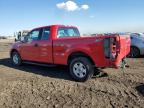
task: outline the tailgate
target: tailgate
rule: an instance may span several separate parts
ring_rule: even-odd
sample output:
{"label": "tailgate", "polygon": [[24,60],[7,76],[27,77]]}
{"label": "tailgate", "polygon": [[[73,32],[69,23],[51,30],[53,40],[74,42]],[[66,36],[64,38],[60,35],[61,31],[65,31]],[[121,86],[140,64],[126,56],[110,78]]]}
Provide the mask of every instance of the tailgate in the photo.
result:
{"label": "tailgate", "polygon": [[106,59],[109,60],[110,65],[119,66],[120,63],[122,59],[123,59],[128,55],[130,51],[130,47],[131,43],[130,36],[128,35],[121,35],[116,34],[112,35],[104,39],[104,54]]}
{"label": "tailgate", "polygon": [[131,40],[129,35],[122,35],[118,36],[120,37],[120,55],[118,55],[122,58],[126,57],[129,53],[130,52]]}

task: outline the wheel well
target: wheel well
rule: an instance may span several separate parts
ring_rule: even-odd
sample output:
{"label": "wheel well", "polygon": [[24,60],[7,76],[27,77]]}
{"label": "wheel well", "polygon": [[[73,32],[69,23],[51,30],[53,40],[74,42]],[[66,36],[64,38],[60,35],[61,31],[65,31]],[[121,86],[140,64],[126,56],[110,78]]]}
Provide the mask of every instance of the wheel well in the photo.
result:
{"label": "wheel well", "polygon": [[95,64],[91,57],[86,54],[82,52],[75,52],[71,54],[68,58],[68,66],[70,64],[71,60],[72,60],[77,57],[85,57],[89,59],[92,64],[92,65],[96,65]]}
{"label": "wheel well", "polygon": [[13,49],[10,54],[11,57],[12,55],[12,53],[15,52],[19,52],[15,49]]}
{"label": "wheel well", "polygon": [[130,46],[136,48],[139,50],[140,53],[140,49],[136,46]]}
{"label": "wheel well", "polygon": [[132,46],[130,47],[134,47],[138,49],[140,49],[136,46]]}

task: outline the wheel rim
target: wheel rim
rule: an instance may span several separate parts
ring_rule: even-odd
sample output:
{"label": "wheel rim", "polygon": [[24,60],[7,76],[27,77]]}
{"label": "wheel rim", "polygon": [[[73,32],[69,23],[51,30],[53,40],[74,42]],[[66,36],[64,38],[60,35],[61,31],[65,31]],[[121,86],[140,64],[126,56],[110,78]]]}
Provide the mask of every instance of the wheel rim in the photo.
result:
{"label": "wheel rim", "polygon": [[82,63],[78,62],[74,64],[73,69],[74,74],[79,78],[82,78],[86,76],[86,74],[87,70],[85,65]]}
{"label": "wheel rim", "polygon": [[14,54],[13,56],[13,60],[14,64],[18,64],[19,60],[19,58],[17,54]]}

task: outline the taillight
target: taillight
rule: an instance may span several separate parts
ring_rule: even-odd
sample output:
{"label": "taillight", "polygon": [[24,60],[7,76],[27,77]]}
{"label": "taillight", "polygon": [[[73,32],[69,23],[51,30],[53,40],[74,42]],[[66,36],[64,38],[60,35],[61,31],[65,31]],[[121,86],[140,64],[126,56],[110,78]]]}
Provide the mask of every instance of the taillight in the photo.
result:
{"label": "taillight", "polygon": [[110,38],[110,55],[111,55],[110,59],[116,59],[117,53],[117,48],[116,43],[117,45],[116,40],[116,38]]}
{"label": "taillight", "polygon": [[106,58],[108,59],[115,60],[117,57],[119,51],[118,38],[116,37],[111,37],[104,39],[104,53]]}

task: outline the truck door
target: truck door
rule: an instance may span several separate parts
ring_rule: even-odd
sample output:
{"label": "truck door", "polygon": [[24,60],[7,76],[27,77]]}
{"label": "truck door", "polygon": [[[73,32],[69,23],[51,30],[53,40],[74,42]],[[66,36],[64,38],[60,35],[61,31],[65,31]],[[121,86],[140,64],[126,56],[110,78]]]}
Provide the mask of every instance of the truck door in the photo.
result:
{"label": "truck door", "polygon": [[38,41],[39,43],[40,33],[40,29],[37,29],[32,31],[28,34],[27,39],[27,41],[23,43],[22,44],[21,46],[20,44],[20,52],[23,60],[36,61],[38,61],[39,54]]}
{"label": "truck door", "polygon": [[49,63],[53,63],[52,48],[52,47],[51,32],[50,27],[46,27],[48,28],[43,28],[42,30],[41,37],[38,43],[39,49],[39,57],[38,58],[39,62]]}

